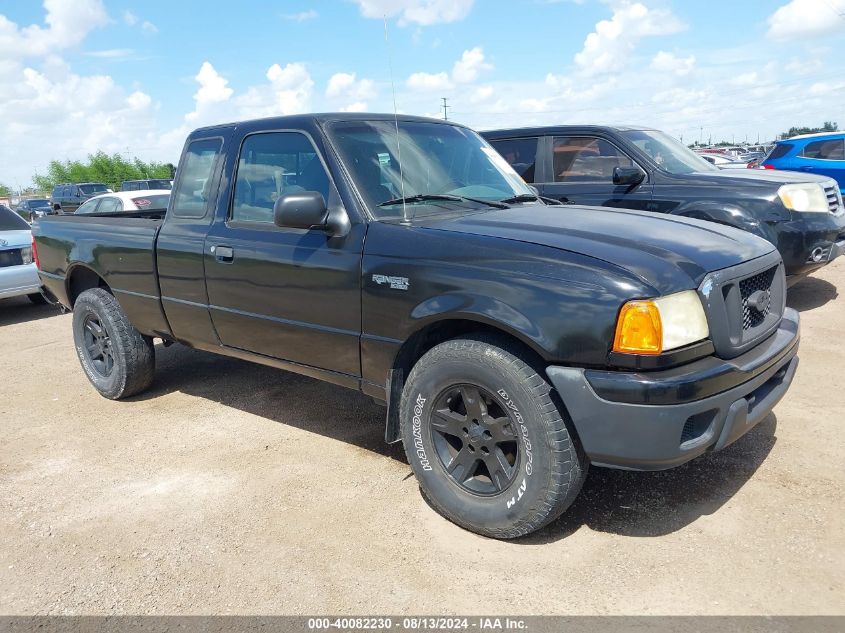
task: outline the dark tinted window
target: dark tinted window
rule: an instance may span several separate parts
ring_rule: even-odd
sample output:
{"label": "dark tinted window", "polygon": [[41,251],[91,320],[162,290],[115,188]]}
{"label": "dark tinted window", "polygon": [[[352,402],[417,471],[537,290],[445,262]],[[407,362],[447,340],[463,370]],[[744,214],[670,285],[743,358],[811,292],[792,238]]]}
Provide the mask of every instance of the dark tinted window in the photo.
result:
{"label": "dark tinted window", "polygon": [[845,139],[825,139],[811,142],[807,144],[801,154],[803,157],[816,159],[831,160],[845,160]]}
{"label": "dark tinted window", "polygon": [[778,144],[773,147],[771,151],[765,160],[776,159],[783,157],[787,154],[792,150],[793,146],[792,144]]}
{"label": "dark tinted window", "polygon": [[102,199],[97,198],[96,199],[90,200],[84,203],[76,210],[75,214],[88,214],[95,213],[98,205]]}
{"label": "dark tinted window", "polygon": [[329,194],[329,179],[313,145],[304,134],[292,132],[254,134],[246,138],[241,149],[235,187],[231,218],[236,221],[273,223],[273,209],[276,199],[285,194],[306,191],[319,191],[327,201]]}
{"label": "dark tinted window", "polygon": [[189,218],[199,218],[205,215],[212,182],[213,172],[222,143],[222,139],[206,139],[190,142],[179,170],[178,179],[175,186],[173,214],[178,217]]}
{"label": "dark tinted window", "polygon": [[83,185],[80,185],[79,188],[85,195],[89,195],[97,193],[104,193],[107,191],[107,187],[103,184],[87,184]]}
{"label": "dark tinted window", "polygon": [[538,138],[523,138],[519,139],[512,139],[494,140],[490,141],[491,145],[496,149],[522,178],[527,182],[535,182],[535,165],[537,150]]}
{"label": "dark tinted window", "polygon": [[29,230],[30,228],[29,224],[16,213],[4,205],[0,205],[0,231],[13,230]]}
{"label": "dark tinted window", "polygon": [[608,141],[594,137],[555,137],[553,144],[553,173],[555,182],[590,181],[612,183],[614,167],[630,167],[634,165],[629,158]]}
{"label": "dark tinted window", "polygon": [[169,180],[161,179],[156,180],[151,180],[147,182],[147,188],[152,190],[161,189],[171,190],[171,184]]}

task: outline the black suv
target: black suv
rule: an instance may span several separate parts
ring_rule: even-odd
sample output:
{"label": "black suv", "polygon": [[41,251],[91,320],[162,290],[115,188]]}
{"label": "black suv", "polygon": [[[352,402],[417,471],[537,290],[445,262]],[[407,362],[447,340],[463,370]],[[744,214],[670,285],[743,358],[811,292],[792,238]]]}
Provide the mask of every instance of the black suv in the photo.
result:
{"label": "black suv", "polygon": [[526,181],[533,184],[541,195],[571,204],[604,206],[665,213],[708,220],[740,228],[765,238],[777,247],[783,258],[789,285],[833,260],[845,251],[845,211],[836,181],[829,178],[806,174],[745,169],[721,170],[700,157],[674,138],[656,130],[628,127],[592,126],[552,126],[492,131],[481,133]]}
{"label": "black suv", "polygon": [[55,210],[60,210],[64,212],[73,212],[83,203],[92,197],[109,191],[108,185],[101,183],[90,182],[88,183],[66,184],[55,185],[50,197],[50,202]]}
{"label": "black suv", "polygon": [[122,182],[121,191],[157,190],[170,190],[172,187],[172,183],[170,179],[143,179],[141,180],[126,180]]}

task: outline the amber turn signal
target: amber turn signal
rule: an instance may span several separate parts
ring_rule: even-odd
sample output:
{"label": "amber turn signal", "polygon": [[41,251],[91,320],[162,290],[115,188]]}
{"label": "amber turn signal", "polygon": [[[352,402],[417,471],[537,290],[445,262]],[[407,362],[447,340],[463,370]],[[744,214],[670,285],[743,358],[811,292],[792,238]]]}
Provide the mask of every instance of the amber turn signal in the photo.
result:
{"label": "amber turn signal", "polygon": [[652,355],[656,355],[662,352],[663,335],[661,318],[659,309],[653,301],[644,300],[628,302],[623,306],[619,315],[614,339],[613,350],[617,352]]}

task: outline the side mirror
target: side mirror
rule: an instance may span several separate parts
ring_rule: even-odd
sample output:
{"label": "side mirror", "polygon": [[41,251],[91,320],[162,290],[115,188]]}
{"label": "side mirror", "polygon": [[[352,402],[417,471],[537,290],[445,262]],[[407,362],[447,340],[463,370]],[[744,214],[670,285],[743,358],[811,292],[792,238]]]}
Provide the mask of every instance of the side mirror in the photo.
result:
{"label": "side mirror", "polygon": [[327,204],[322,194],[315,191],[303,191],[279,196],[274,205],[274,222],[277,227],[289,228],[310,229],[314,228],[325,229],[327,225],[328,213]]}
{"label": "side mirror", "polygon": [[645,178],[645,174],[639,167],[615,167],[613,171],[613,185],[620,185],[635,186],[641,183]]}

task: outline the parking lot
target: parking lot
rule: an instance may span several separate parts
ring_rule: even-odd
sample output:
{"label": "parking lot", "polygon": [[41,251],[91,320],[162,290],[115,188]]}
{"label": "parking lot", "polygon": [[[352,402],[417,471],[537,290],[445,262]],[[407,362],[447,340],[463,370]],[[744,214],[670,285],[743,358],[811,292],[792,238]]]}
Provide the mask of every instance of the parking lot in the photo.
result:
{"label": "parking lot", "polygon": [[113,402],[99,397],[81,372],[71,341],[70,316],[17,299],[0,301],[0,432],[0,602],[9,613],[92,614],[316,613],[607,614],[842,614],[845,537],[842,520],[845,447],[843,389],[845,310],[837,289],[845,289],[845,261],[840,260],[790,291],[789,304],[803,312],[801,363],[792,390],[763,423],[731,447],[671,471],[644,474],[593,468],[581,495],[565,516],[537,534],[512,542],[498,542],[466,532],[437,515],[423,500],[400,447],[383,444],[384,410],[359,394],[289,373],[175,346],[157,349],[157,380],[151,391],[129,401]]}

